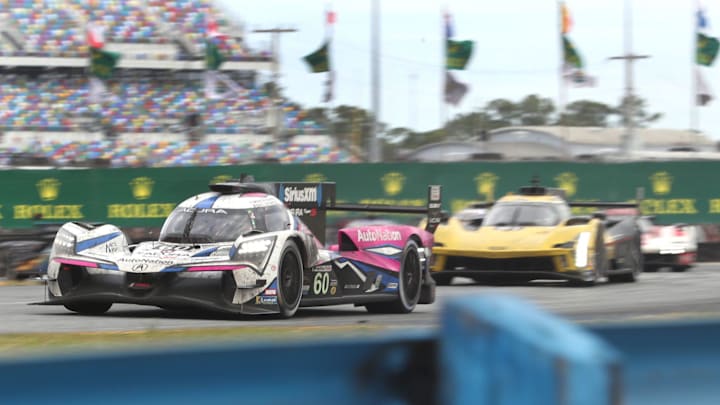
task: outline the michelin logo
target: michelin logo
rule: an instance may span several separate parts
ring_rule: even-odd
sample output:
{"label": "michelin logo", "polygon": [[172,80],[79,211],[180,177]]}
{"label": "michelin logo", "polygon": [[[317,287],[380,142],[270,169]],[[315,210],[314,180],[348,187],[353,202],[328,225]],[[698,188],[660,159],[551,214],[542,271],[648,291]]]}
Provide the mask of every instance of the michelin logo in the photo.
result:
{"label": "michelin logo", "polygon": [[286,187],[284,190],[284,202],[288,203],[297,202],[314,202],[318,201],[318,192],[317,187]]}
{"label": "michelin logo", "polygon": [[398,231],[392,231],[385,229],[379,230],[369,229],[363,230],[357,229],[357,240],[360,242],[390,241],[398,241],[402,239],[402,234]]}

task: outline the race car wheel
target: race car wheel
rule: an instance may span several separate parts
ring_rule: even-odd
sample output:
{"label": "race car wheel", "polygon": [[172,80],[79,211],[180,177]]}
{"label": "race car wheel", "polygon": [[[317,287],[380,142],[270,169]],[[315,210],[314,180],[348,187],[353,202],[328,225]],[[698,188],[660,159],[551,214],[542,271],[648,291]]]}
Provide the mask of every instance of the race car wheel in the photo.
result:
{"label": "race car wheel", "polygon": [[372,313],[408,313],[413,311],[419,300],[420,296],[422,281],[422,268],[417,243],[411,239],[407,243],[403,252],[398,287],[398,298],[390,302],[374,303],[366,305],[367,310]]}
{"label": "race car wheel", "polygon": [[64,305],[66,309],[75,312],[82,314],[91,315],[97,315],[102,314],[108,311],[111,307],[112,303],[85,302],[80,302],[78,303],[69,303]]}
{"label": "race car wheel", "polygon": [[678,266],[673,266],[672,269],[673,272],[684,272],[690,268],[690,266],[685,265],[682,265]]}
{"label": "race car wheel", "polygon": [[629,245],[625,259],[626,262],[631,270],[627,273],[612,275],[607,276],[610,282],[635,282],[638,276],[643,270],[643,258],[639,239],[637,239]]}
{"label": "race car wheel", "polygon": [[297,245],[292,241],[288,241],[283,249],[281,254],[280,265],[277,278],[278,282],[278,304],[280,308],[280,316],[284,318],[290,318],[295,314],[299,306],[302,295],[303,277],[303,269],[302,260]]}

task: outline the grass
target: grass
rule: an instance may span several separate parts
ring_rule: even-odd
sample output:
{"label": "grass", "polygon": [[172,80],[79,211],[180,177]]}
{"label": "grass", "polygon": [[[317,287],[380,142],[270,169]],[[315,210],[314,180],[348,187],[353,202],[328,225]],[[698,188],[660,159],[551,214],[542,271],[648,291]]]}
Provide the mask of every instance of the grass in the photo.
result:
{"label": "grass", "polygon": [[168,348],[173,347],[237,343],[248,343],[271,342],[320,338],[333,338],[353,336],[365,336],[376,333],[384,328],[379,326],[361,325],[351,326],[313,326],[241,327],[186,329],[156,329],[125,331],[99,332],[35,333],[0,334],[0,357],[8,358],[38,355],[98,352],[112,350],[120,350],[154,348]]}

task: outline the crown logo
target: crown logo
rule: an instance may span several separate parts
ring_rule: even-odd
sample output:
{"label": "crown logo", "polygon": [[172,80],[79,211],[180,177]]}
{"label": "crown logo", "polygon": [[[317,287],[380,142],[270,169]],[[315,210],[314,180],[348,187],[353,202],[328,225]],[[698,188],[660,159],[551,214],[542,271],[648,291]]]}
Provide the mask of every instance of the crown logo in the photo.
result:
{"label": "crown logo", "polygon": [[132,193],[134,198],[138,200],[143,200],[147,199],[151,196],[154,183],[154,180],[148,177],[136,177],[129,183],[131,187]]}
{"label": "crown logo", "polygon": [[402,191],[406,177],[402,174],[398,172],[391,172],[385,174],[381,179],[384,189],[385,193],[388,195],[393,196],[398,194]]}
{"label": "crown logo", "polygon": [[649,179],[651,180],[652,184],[652,188],[654,193],[659,195],[663,195],[668,194],[671,190],[673,177],[667,172],[663,171],[654,173]]}
{"label": "crown logo", "polygon": [[58,179],[52,178],[47,178],[39,180],[36,184],[40,199],[44,201],[50,201],[54,200],[58,197],[61,183]]}
{"label": "crown logo", "polygon": [[578,177],[574,173],[570,172],[563,172],[556,176],[555,179],[557,186],[563,190],[568,197],[572,196],[576,194],[577,190]]}
{"label": "crown logo", "polygon": [[474,178],[476,185],[476,190],[478,195],[483,196],[485,201],[494,201],[495,188],[498,178],[498,176],[491,172],[483,172]]}
{"label": "crown logo", "polygon": [[327,180],[327,178],[324,174],[320,173],[312,173],[305,176],[303,181],[308,182],[323,182]]}

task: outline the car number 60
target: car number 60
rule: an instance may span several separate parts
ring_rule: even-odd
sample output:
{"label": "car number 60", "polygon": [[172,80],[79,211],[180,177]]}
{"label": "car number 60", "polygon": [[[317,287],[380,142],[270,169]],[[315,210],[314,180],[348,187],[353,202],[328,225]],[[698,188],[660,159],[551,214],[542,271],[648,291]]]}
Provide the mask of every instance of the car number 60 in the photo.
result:
{"label": "car number 60", "polygon": [[326,271],[322,273],[316,273],[314,277],[313,284],[313,295],[323,295],[327,294],[329,288],[330,280],[330,275]]}

